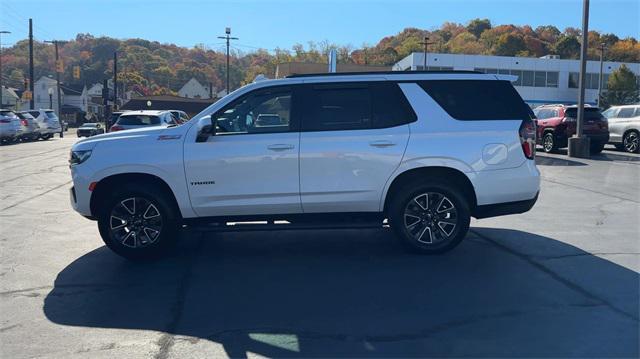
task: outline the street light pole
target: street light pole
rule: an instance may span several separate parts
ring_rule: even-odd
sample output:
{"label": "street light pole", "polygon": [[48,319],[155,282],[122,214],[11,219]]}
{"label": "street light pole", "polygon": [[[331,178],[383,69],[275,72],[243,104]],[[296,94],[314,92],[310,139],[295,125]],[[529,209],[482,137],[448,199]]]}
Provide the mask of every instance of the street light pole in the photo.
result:
{"label": "street light pole", "polygon": [[576,133],[577,137],[573,137],[569,139],[568,156],[573,157],[588,158],[590,155],[590,138],[583,135],[585,108],[585,92],[586,68],[588,40],[589,0],[583,0],[582,38],[581,48],[579,86],[579,93],[577,114],[578,116]]}
{"label": "street light pole", "polygon": [[230,59],[230,40],[238,40],[239,38],[230,36],[231,32],[231,28],[227,27],[225,30],[225,36],[218,36],[219,39],[225,39],[226,41],[226,94],[230,93],[230,79],[229,75]]}
{"label": "street light pole", "polygon": [[4,34],[9,34],[12,32],[8,31],[0,31],[0,108],[3,107],[3,95],[2,76],[2,54],[1,35]]}
{"label": "street light pole", "polygon": [[50,100],[49,103],[50,104],[49,108],[53,109],[53,90],[50,86],[48,90],[49,100]]}
{"label": "street light pole", "polygon": [[600,47],[600,65],[599,80],[598,93],[597,104],[599,108],[601,105],[601,94],[603,83],[603,63],[604,53],[606,48],[606,44],[601,42]]}
{"label": "street light pole", "polygon": [[422,44],[424,46],[423,61],[423,70],[426,71],[427,71],[427,63],[428,45],[433,44],[432,42],[428,42],[429,38],[428,36],[424,36],[424,41],[419,44]]}

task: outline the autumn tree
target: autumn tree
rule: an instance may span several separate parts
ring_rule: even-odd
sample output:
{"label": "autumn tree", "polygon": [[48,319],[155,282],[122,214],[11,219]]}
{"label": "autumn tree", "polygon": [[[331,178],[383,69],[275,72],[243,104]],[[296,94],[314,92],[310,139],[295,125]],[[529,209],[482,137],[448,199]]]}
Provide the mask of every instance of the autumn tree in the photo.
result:
{"label": "autumn tree", "polygon": [[581,46],[579,40],[574,36],[562,36],[556,43],[553,48],[555,53],[564,59],[578,59],[580,56],[580,50]]}
{"label": "autumn tree", "polygon": [[477,18],[475,19],[470,21],[468,25],[466,26],[466,30],[477,38],[479,38],[483,32],[489,29],[491,29],[491,23],[489,19],[481,19]]}

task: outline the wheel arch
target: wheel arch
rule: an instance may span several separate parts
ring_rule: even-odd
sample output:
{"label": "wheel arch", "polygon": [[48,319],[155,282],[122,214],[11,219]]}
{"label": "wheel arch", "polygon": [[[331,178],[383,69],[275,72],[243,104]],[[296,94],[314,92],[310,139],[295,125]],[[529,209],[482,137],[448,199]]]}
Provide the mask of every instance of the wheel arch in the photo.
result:
{"label": "wheel arch", "polygon": [[391,199],[402,187],[409,183],[422,178],[434,178],[445,179],[448,183],[452,183],[461,189],[464,197],[467,199],[472,214],[477,205],[477,198],[474,187],[469,177],[465,173],[458,169],[452,167],[440,166],[424,166],[410,169],[400,173],[394,178],[384,196],[383,211],[386,213]]}
{"label": "wheel arch", "polygon": [[90,210],[93,216],[99,215],[99,204],[104,201],[112,190],[130,183],[141,183],[147,186],[151,186],[156,188],[167,197],[174,207],[176,213],[182,215],[180,208],[176,199],[176,195],[166,181],[155,175],[141,172],[139,173],[125,173],[113,174],[103,178],[97,182],[92,192],[90,200]]}

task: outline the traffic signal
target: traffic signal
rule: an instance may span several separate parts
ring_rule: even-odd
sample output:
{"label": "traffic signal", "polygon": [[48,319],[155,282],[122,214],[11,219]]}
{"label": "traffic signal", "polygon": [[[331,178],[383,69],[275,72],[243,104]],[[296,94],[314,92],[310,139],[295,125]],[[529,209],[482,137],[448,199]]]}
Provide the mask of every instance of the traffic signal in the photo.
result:
{"label": "traffic signal", "polygon": [[76,79],[80,79],[80,66],[74,66],[73,69],[73,78]]}
{"label": "traffic signal", "polygon": [[56,72],[61,73],[65,72],[64,71],[64,66],[62,60],[56,60],[56,64],[55,62],[56,68]]}

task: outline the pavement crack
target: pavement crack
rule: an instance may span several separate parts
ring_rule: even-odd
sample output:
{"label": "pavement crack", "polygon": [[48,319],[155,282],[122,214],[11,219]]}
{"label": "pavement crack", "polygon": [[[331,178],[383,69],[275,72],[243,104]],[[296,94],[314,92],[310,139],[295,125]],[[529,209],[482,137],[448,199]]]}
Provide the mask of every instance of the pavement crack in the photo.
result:
{"label": "pavement crack", "polygon": [[4,211],[8,209],[10,209],[24,203],[42,196],[53,191],[69,184],[73,181],[70,180],[66,182],[49,189],[45,191],[32,196],[13,204],[3,208],[0,211]]}
{"label": "pavement crack", "polygon": [[557,273],[534,259],[536,257],[529,256],[512,249],[505,245],[493,239],[486,235],[482,234],[475,230],[469,230],[475,235],[493,244],[498,248],[521,259],[541,271],[545,273],[558,282],[592,300],[603,304],[611,310],[623,316],[631,319],[635,321],[640,321],[638,317],[617,307],[610,302],[592,293],[578,284],[573,282]]}
{"label": "pavement crack", "polygon": [[607,197],[611,197],[616,198],[622,201],[626,201],[640,204],[640,201],[620,196],[614,194],[608,193],[603,192],[580,186],[570,184],[558,181],[550,178],[546,176],[540,176],[544,181],[569,187],[582,190],[593,193],[599,194]]}

